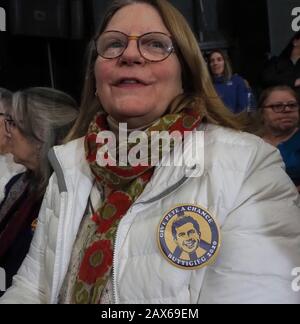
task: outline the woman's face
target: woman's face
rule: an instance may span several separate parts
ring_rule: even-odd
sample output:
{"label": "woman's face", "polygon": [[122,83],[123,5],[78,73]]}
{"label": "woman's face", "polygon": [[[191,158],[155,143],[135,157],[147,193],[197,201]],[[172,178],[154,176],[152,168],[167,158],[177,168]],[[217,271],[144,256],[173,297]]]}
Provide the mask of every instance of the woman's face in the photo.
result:
{"label": "woman's face", "polygon": [[211,71],[214,76],[220,76],[224,75],[225,64],[223,56],[220,53],[216,52],[212,54],[209,59],[209,63]]}
{"label": "woman's face", "polygon": [[[105,111],[119,122],[127,123],[129,128],[136,128],[145,126],[160,118],[166,111],[171,101],[180,94],[183,93],[181,75],[181,67],[177,55],[173,53],[164,61],[155,63],[146,61],[139,53],[136,40],[130,40],[127,48],[121,57],[114,59],[105,59],[98,56],[95,65],[95,71],[97,94]],[[131,36],[139,36],[151,32],[161,32],[170,36],[170,33],[165,26],[159,14],[152,6],[145,4],[133,4],[124,7],[117,12],[110,21],[105,31],[119,31]]]}
{"label": "woman's face", "polygon": [[[271,108],[263,108],[263,117],[266,128],[276,133],[290,133],[294,131],[298,127],[299,121],[299,109],[293,112],[290,108],[286,107],[284,111],[279,113],[274,112]],[[282,90],[276,90],[271,93],[263,105],[266,106],[277,105],[281,103],[287,104],[296,102],[296,100],[292,93],[288,91]]]}
{"label": "woman's face", "polygon": [[37,169],[39,164],[38,153],[38,148],[37,144],[33,142],[23,135],[21,131],[15,126],[11,125],[9,128],[9,133],[8,135],[10,143],[10,151],[14,157],[14,161],[23,165],[28,169],[33,171]]}

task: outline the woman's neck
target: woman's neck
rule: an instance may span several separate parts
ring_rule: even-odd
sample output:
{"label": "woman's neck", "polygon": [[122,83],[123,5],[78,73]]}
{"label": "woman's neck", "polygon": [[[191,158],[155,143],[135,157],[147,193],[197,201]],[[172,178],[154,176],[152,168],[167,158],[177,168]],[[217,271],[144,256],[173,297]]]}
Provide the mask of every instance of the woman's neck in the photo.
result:
{"label": "woman's neck", "polygon": [[9,150],[5,148],[1,148],[0,146],[0,155],[5,155],[9,153]]}
{"label": "woman's neck", "polygon": [[288,132],[282,132],[270,131],[263,136],[263,139],[270,144],[277,147],[280,144],[287,141],[288,140],[292,137],[293,137],[295,133],[299,130],[299,127]]}
{"label": "woman's neck", "polygon": [[[118,122],[109,115],[107,118],[107,122],[110,130],[117,136],[119,135],[120,127],[120,123]],[[155,121],[147,125],[132,129],[127,127],[125,130],[126,130],[127,134],[129,134],[133,132],[134,131],[143,131],[145,130],[155,123]]]}

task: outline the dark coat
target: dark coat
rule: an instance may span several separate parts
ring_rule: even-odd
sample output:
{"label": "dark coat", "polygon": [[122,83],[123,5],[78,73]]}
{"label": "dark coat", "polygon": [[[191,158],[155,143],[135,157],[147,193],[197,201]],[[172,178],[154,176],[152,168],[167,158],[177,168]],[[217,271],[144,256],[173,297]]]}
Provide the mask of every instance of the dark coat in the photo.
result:
{"label": "dark coat", "polygon": [[[13,276],[16,274],[23,261],[23,260],[28,252],[35,228],[35,222],[37,218],[41,204],[43,198],[37,198],[29,190],[28,185],[24,186],[21,182],[26,183],[26,174],[22,173],[12,178],[6,186],[6,195],[0,205],[0,267],[4,269],[6,273],[6,289],[11,285]],[[20,192],[19,188],[23,188]]]}
{"label": "dark coat", "polygon": [[274,57],[267,63],[265,68],[262,74],[262,82],[264,87],[268,87],[280,85],[285,85],[289,86],[295,90],[300,95],[300,87],[296,88],[294,87],[296,79],[300,78],[300,60],[299,58],[295,65],[290,59],[282,57]]}

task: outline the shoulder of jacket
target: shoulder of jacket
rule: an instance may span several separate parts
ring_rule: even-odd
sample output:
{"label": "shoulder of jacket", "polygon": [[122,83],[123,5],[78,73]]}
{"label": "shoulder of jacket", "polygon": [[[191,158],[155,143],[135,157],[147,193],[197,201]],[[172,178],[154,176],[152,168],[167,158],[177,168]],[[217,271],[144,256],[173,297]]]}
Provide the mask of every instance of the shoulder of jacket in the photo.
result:
{"label": "shoulder of jacket", "polygon": [[62,155],[66,155],[66,156],[70,153],[82,152],[82,150],[84,147],[84,141],[85,139],[86,138],[82,137],[81,138],[74,140],[62,145],[56,146],[54,148],[56,153]]}
{"label": "shoulder of jacket", "polygon": [[249,82],[241,76],[238,74],[233,74],[232,79],[232,81],[238,84],[242,84],[243,85],[247,88],[250,88]]}
{"label": "shoulder of jacket", "polygon": [[211,140],[221,142],[225,144],[223,145],[229,144],[227,145],[242,146],[253,146],[261,144],[264,141],[260,138],[255,135],[245,132],[236,130],[226,127],[208,123],[205,128],[205,132],[210,136],[207,136],[206,140]]}
{"label": "shoulder of jacket", "polygon": [[66,176],[70,179],[76,179],[78,176],[83,175],[91,179],[91,171],[85,157],[84,137],[79,139],[72,141],[64,145],[53,147],[49,152],[48,157],[56,175],[59,185],[60,191],[66,191],[66,183],[64,183]]}
{"label": "shoulder of jacket", "polygon": [[244,158],[246,160],[250,158],[259,160],[266,156],[270,155],[274,153],[277,154],[278,150],[274,147],[264,142],[264,140],[257,136],[246,132],[238,131],[224,127],[208,124],[206,128],[205,141],[205,147],[213,149],[214,145],[225,148],[227,153],[226,156],[227,158],[231,158],[231,154],[236,152],[239,153],[239,158],[241,162]]}
{"label": "shoulder of jacket", "polygon": [[61,168],[64,169],[71,169],[77,166],[85,161],[84,137],[77,139],[63,145],[53,147],[48,154],[51,163],[52,165],[55,159],[55,163],[59,163]]}

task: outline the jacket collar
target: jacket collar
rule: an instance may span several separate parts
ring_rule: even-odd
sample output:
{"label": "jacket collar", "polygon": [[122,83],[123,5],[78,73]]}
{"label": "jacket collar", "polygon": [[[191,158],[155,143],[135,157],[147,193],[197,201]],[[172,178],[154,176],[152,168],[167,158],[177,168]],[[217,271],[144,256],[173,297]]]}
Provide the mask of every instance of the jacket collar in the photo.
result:
{"label": "jacket collar", "polygon": [[93,176],[90,169],[88,164],[85,158],[84,141],[84,137],[70,142],[65,145],[57,146],[53,148],[49,151],[48,157],[51,164],[57,176],[57,179],[60,192],[67,192],[67,179],[72,179],[78,184],[78,178],[83,177],[92,184],[93,182]]}
{"label": "jacket collar", "polygon": [[[155,169],[153,176],[136,203],[157,200],[174,190],[190,178],[200,177],[204,171],[204,144],[205,124],[198,129],[188,134],[185,138],[184,144],[177,144],[174,149],[174,154],[165,155],[159,164]],[[82,177],[92,185],[94,178],[85,157],[84,144],[84,138],[80,138],[65,145],[56,147],[51,150],[49,154],[50,161],[57,175],[58,183],[60,192],[67,192],[66,177],[76,178],[76,183],[78,183],[78,177]]]}
{"label": "jacket collar", "polygon": [[199,129],[187,135],[183,145],[176,145],[174,149],[174,153],[163,157],[162,161],[160,163],[156,168],[154,173],[149,183],[144,190],[142,194],[136,202],[139,203],[149,202],[158,200],[175,190],[190,178],[200,177],[204,171],[204,129]]}

